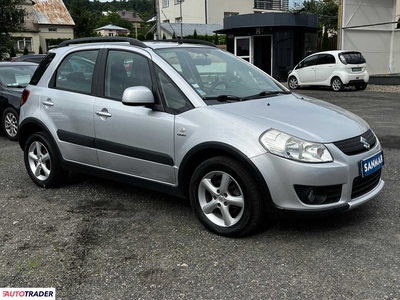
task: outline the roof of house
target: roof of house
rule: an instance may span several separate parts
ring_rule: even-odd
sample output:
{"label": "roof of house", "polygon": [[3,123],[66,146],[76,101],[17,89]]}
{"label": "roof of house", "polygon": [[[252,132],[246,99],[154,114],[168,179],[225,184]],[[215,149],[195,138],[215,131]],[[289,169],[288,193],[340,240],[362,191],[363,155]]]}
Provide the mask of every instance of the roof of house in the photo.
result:
{"label": "roof of house", "polygon": [[[198,35],[215,35],[214,31],[216,31],[222,29],[222,26],[218,24],[197,24],[183,23],[182,26],[183,35],[181,35],[181,23],[161,23],[161,25],[162,29],[173,35],[174,31],[176,36],[182,36],[193,35],[193,34],[195,30]],[[156,28],[156,24],[150,31],[155,32]]]}
{"label": "roof of house", "polygon": [[34,23],[42,24],[59,25],[75,25],[74,21],[69,13],[62,0],[35,0],[33,7],[33,13]]}
{"label": "roof of house", "polygon": [[129,31],[129,29],[117,26],[111,24],[98,28],[96,28],[95,31],[103,30],[107,30],[124,31]]}
{"label": "roof of house", "polygon": [[122,10],[124,11],[117,11],[117,12],[122,18],[127,20],[131,22],[139,23],[143,23],[144,22],[141,18],[136,12],[128,11]]}

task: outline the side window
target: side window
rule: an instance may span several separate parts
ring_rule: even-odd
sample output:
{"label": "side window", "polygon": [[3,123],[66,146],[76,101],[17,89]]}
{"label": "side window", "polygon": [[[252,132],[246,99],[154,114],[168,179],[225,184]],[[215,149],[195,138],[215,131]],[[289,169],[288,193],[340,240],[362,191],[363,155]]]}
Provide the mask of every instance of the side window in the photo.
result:
{"label": "side window", "polygon": [[149,65],[147,58],[132,52],[112,50],[108,52],[105,75],[105,92],[104,90],[105,97],[108,97],[121,100],[124,90],[129,87],[138,86],[145,86],[152,90],[152,83]]}
{"label": "side window", "polygon": [[322,54],[320,55],[319,56],[318,61],[318,65],[329,64],[335,64],[336,62],[334,56],[329,54]]}
{"label": "side window", "polygon": [[304,60],[302,65],[304,66],[302,67],[306,67],[316,65],[318,56],[317,55],[313,55],[315,56],[312,56]]}
{"label": "side window", "polygon": [[56,75],[54,87],[71,91],[90,94],[91,93],[92,83],[94,68],[98,53],[98,50],[93,50],[91,51],[85,51],[75,52],[67,56],[63,61],[57,70]]}
{"label": "side window", "polygon": [[188,110],[194,107],[188,101],[181,91],[179,90],[169,77],[157,66],[155,66],[156,74],[157,78],[159,82],[161,95],[163,99],[168,112],[180,113]]}

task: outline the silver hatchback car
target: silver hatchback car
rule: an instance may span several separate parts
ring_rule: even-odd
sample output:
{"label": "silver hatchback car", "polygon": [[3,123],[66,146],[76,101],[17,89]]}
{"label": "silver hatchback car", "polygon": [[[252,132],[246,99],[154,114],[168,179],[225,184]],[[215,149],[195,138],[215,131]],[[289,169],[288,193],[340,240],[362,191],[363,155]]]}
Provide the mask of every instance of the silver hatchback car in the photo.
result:
{"label": "silver hatchback car", "polygon": [[377,138],[366,122],[357,116],[341,108],[322,101],[293,94],[278,82],[252,65],[206,42],[186,40],[140,42],[129,38],[87,38],[64,42],[49,53],[39,66],[30,83],[24,91],[21,100],[19,143],[24,152],[25,165],[31,179],[42,188],[62,185],[68,170],[75,170],[170,193],[177,196],[189,198],[195,214],[208,229],[220,235],[233,237],[247,234],[261,227],[267,219],[286,213],[322,214],[343,212],[363,204],[377,195],[382,189],[381,168],[384,164],[381,146]]}

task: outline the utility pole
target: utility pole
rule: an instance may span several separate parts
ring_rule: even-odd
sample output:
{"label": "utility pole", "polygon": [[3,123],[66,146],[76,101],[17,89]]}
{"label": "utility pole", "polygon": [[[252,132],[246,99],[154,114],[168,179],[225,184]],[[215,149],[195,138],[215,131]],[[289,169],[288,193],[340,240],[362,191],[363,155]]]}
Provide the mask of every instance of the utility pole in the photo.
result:
{"label": "utility pole", "polygon": [[156,35],[156,40],[160,40],[162,38],[161,35],[161,21],[160,14],[159,1],[161,0],[155,0],[156,6],[156,28],[157,26]]}

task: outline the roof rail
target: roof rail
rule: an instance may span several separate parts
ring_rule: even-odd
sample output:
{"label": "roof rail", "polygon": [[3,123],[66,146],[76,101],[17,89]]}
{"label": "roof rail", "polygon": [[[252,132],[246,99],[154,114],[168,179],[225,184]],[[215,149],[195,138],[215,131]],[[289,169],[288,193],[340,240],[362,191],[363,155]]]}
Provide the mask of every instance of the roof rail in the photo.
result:
{"label": "roof rail", "polygon": [[147,48],[147,45],[146,45],[142,42],[136,39],[127,37],[89,37],[87,38],[80,38],[69,40],[64,41],[59,44],[58,47],[63,47],[68,46],[72,44],[88,43],[101,42],[127,42],[131,45],[140,47],[145,48]]}
{"label": "roof rail", "polygon": [[163,39],[161,40],[155,40],[153,41],[164,42],[176,42],[180,44],[186,43],[197,44],[207,45],[208,46],[217,47],[216,45],[210,42],[202,40],[190,39]]}

